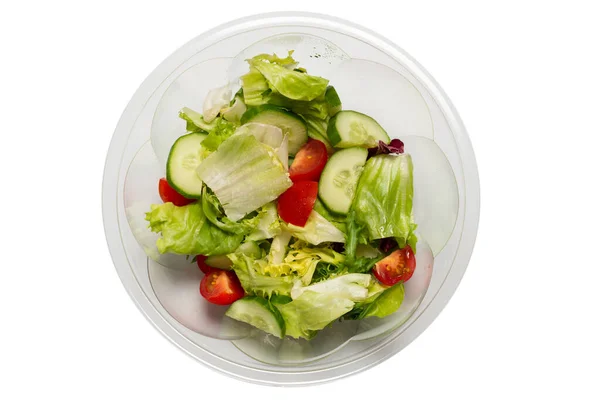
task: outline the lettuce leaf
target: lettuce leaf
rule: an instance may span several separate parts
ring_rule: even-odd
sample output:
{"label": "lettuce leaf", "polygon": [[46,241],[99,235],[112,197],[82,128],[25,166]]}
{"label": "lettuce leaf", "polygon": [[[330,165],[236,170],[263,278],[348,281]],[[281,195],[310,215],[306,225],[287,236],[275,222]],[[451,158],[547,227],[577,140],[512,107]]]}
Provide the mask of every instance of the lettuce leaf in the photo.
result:
{"label": "lettuce leaf", "polygon": [[345,248],[346,259],[345,264],[347,271],[353,273],[368,273],[370,271],[377,261],[378,261],[385,256],[381,255],[374,257],[360,256],[357,251],[359,245],[368,245],[368,239],[364,225],[359,224],[356,220],[356,213],[352,208],[346,217],[346,228],[345,235],[346,239]]}
{"label": "lettuce leaf", "polygon": [[213,151],[217,150],[220,145],[226,140],[233,135],[236,130],[237,125],[222,118],[219,117],[213,121],[214,125],[212,129],[208,131],[208,135],[202,142],[202,147],[208,150]]}
{"label": "lettuce leaf", "polygon": [[334,225],[338,229],[345,234],[346,232],[346,216],[342,215],[335,214],[325,207],[325,206],[318,197],[314,205],[313,210],[319,214]]}
{"label": "lettuce leaf", "polygon": [[298,298],[286,304],[281,305],[275,304],[284,319],[286,328],[286,335],[295,338],[303,338],[308,340],[314,337],[318,331],[322,329],[351,310],[355,303],[347,298],[335,297],[328,293],[319,293],[308,291]]}
{"label": "lettuce leaf", "polygon": [[236,96],[231,104],[227,107],[222,108],[220,111],[221,114],[225,120],[238,124],[239,124],[242,116],[245,112],[247,108],[241,96]]}
{"label": "lettuce leaf", "polygon": [[209,192],[205,186],[203,189],[201,200],[202,208],[205,215],[208,220],[217,227],[227,232],[240,235],[247,235],[255,229],[259,221],[258,215],[245,218],[237,222],[232,221],[225,216],[218,200],[214,194]]}
{"label": "lettuce leaf", "polygon": [[203,119],[209,123],[213,121],[220,113],[221,109],[229,105],[231,99],[232,91],[229,84],[210,90],[205,99],[203,106]]}
{"label": "lettuce leaf", "polygon": [[258,55],[252,58],[258,61],[258,59],[267,61],[271,63],[279,64],[287,69],[294,69],[298,64],[296,60],[292,56],[294,51],[289,49],[287,57],[282,58],[274,54],[268,54],[264,53]]}
{"label": "lettuce leaf", "polygon": [[343,265],[345,257],[341,254],[329,248],[312,247],[306,247],[306,243],[302,242],[298,242],[287,252],[287,246],[290,236],[288,232],[284,232],[274,238],[269,255],[266,260],[257,260],[258,265],[258,269],[261,273],[273,276],[286,276],[291,275],[295,277],[297,282],[305,286],[310,285],[314,273],[318,264],[322,262],[337,265]]}
{"label": "lettuce leaf", "polygon": [[275,202],[271,202],[266,204],[259,210],[257,215],[258,221],[254,230],[248,235],[246,239],[252,241],[256,241],[273,238],[281,232],[281,226]]}
{"label": "lettuce leaf", "polygon": [[153,232],[161,233],[161,237],[156,242],[158,249],[161,254],[166,252],[187,255],[221,255],[231,253],[239,246],[243,239],[243,234],[237,234],[225,231],[212,224],[206,217],[201,204],[197,202],[179,208],[171,203],[156,205],[151,205],[151,211],[146,214],[146,219],[150,224],[150,228]]}
{"label": "lettuce leaf", "polygon": [[333,224],[313,209],[304,227],[300,227],[292,224],[286,224],[287,230],[295,237],[314,245],[318,245],[324,242],[338,242],[343,243],[345,240],[344,233]]}
{"label": "lettuce leaf", "polygon": [[259,70],[253,67],[250,67],[249,72],[240,78],[243,89],[244,101],[247,106],[258,106],[266,103],[272,90],[270,88],[265,78]]}
{"label": "lettuce leaf", "polygon": [[[233,261],[233,268],[246,292],[265,297],[269,297],[275,294],[282,295],[290,295],[294,282],[306,286],[310,284],[316,267],[319,262],[325,262],[342,265],[344,260],[344,256],[328,248],[310,248],[301,243],[297,244],[298,248],[293,248],[286,252],[289,238],[289,232],[287,236],[282,234],[276,237],[270,253],[267,257],[257,259],[239,254],[231,254],[227,256]],[[281,243],[277,244],[278,239]]]}
{"label": "lettuce leaf", "polygon": [[364,300],[368,292],[367,288],[372,276],[365,274],[346,275],[302,288],[297,297],[287,304],[275,304],[284,318],[286,326],[286,334],[294,338],[300,338],[311,339],[320,330],[352,310],[356,300]]}
{"label": "lettuce leaf", "polygon": [[210,123],[204,120],[203,115],[187,107],[184,107],[179,113],[180,118],[186,121],[186,130],[189,132],[200,132],[207,133],[213,129],[214,129],[216,125],[216,121],[213,121]]}
{"label": "lettuce leaf", "polygon": [[208,156],[200,165],[197,170],[198,176],[213,192],[219,200],[228,218],[233,221],[238,221],[247,214],[274,200],[292,185],[289,175],[275,153],[273,149],[259,142],[252,135],[234,135],[219,146],[218,150]]}
{"label": "lettuce leaf", "polygon": [[366,274],[353,273],[346,274],[307,286],[301,286],[298,281],[292,289],[291,294],[292,299],[296,299],[307,291],[322,293],[334,293],[335,296],[347,298],[355,302],[364,301],[368,296],[368,287],[371,282],[371,274]]}
{"label": "lettuce leaf", "polygon": [[342,268],[345,259],[344,255],[333,250],[334,249],[316,247],[312,248],[308,247],[292,248],[284,259],[284,263],[292,265],[300,263],[303,264],[304,268],[303,272],[300,276],[300,280],[303,285],[308,285],[312,282],[314,274],[318,265],[321,264],[334,265]]}
{"label": "lettuce leaf", "polygon": [[383,318],[392,314],[400,308],[404,298],[404,284],[399,283],[378,294],[373,301],[363,307],[357,319],[361,319],[369,317],[376,317]]}
{"label": "lettuce leaf", "polygon": [[271,147],[274,149],[277,156],[286,170],[287,171],[289,167],[288,164],[288,152],[289,142],[287,133],[284,135],[282,130],[278,127],[271,125],[259,123],[254,123],[250,122],[243,125],[238,128],[235,133],[237,135],[242,135],[242,134],[254,136],[258,141]]}
{"label": "lettuce leaf", "polygon": [[268,257],[268,261],[270,265],[278,265],[282,263],[284,259],[287,252],[287,247],[291,239],[291,234],[285,230],[276,236],[275,236],[272,242]]}
{"label": "lettuce leaf", "polygon": [[274,63],[259,56],[253,58],[248,61],[250,65],[261,73],[268,83],[269,88],[292,100],[297,100],[310,101],[320,96],[324,96],[327,87],[329,82],[327,79],[288,69],[278,63]]}
{"label": "lettuce leaf", "polygon": [[[313,100],[309,101],[299,101],[291,100],[287,101],[287,105],[281,105],[287,107],[291,109],[294,113],[302,115],[305,117],[309,117],[317,119],[321,121],[327,122],[329,115],[329,107],[325,100],[324,95],[321,95]],[[269,101],[274,103],[277,102],[277,98],[273,97]]]}
{"label": "lettuce leaf", "polygon": [[318,140],[325,144],[326,147],[329,154],[333,153],[334,150],[329,141],[327,133],[328,123],[329,118],[323,119],[310,115],[302,115],[307,125],[308,131],[308,135],[313,139]]}
{"label": "lettuce leaf", "polygon": [[294,282],[294,276],[290,275],[272,276],[265,271],[265,268],[268,264],[265,259],[258,260],[243,254],[229,254],[228,257],[232,262],[232,267],[246,293],[252,294],[268,298],[274,295],[280,295],[289,296]]}
{"label": "lettuce leaf", "polygon": [[394,155],[389,154],[374,156],[367,161],[357,185],[356,195],[353,201],[351,213],[354,215],[356,226],[364,228],[364,233],[371,240],[393,237],[398,241],[400,247],[404,247],[408,241],[415,240],[414,235],[415,226],[412,214],[413,188],[413,166],[411,157],[407,154],[400,154]]}
{"label": "lettuce leaf", "polygon": [[187,122],[186,129],[190,132],[200,132],[208,134],[207,138],[202,142],[202,146],[209,151],[215,151],[223,141],[233,135],[238,125],[228,121],[220,117],[214,118],[210,123],[206,121],[203,115],[189,108],[185,107],[179,112],[179,117],[183,119]]}

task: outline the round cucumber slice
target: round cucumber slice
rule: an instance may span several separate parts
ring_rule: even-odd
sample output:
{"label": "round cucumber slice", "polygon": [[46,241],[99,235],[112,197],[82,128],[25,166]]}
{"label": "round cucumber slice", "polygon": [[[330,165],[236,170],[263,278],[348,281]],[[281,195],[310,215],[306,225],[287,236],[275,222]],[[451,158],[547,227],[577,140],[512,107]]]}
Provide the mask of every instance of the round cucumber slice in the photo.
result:
{"label": "round cucumber slice", "polygon": [[390,142],[390,138],[384,129],[372,118],[364,114],[354,111],[345,110],[337,113],[329,122],[327,133],[330,141],[333,146],[339,148],[347,148],[356,146],[369,148],[377,146],[379,139],[387,144]]}
{"label": "round cucumber slice", "polygon": [[264,105],[250,108],[242,115],[241,122],[243,124],[253,122],[276,126],[280,128],[284,135],[288,133],[289,146],[288,150],[290,154],[296,154],[308,139],[307,127],[305,121],[298,115],[284,108],[272,105]]}
{"label": "round cucumber slice", "polygon": [[355,193],[357,183],[368,155],[368,149],[359,147],[354,147],[338,151],[331,156],[324,169],[319,182],[319,197],[328,209],[335,213],[346,215],[348,213]]}
{"label": "round cucumber slice", "polygon": [[271,334],[282,339],[285,334],[285,323],[283,318],[278,310],[270,305],[268,301],[260,297],[245,297],[233,303],[224,315],[236,320],[247,323],[263,331]]}
{"label": "round cucumber slice", "polygon": [[190,133],[177,139],[171,148],[167,163],[166,177],[169,185],[182,195],[188,198],[200,198],[202,193],[203,184],[201,179],[197,175],[196,170],[202,160],[202,150],[201,143],[208,135],[200,133]]}

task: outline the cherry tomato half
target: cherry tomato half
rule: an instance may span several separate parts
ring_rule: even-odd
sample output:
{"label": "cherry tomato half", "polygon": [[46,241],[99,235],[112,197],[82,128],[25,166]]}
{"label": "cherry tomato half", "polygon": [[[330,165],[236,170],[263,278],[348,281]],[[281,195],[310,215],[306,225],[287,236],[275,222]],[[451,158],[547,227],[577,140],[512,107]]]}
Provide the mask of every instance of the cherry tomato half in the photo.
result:
{"label": "cherry tomato half", "polygon": [[159,180],[159,194],[164,203],[171,202],[177,206],[184,206],[191,203],[195,201],[194,199],[188,199],[183,196],[170,186],[168,182],[164,177]]}
{"label": "cherry tomato half", "polygon": [[286,222],[301,227],[305,226],[316,200],[318,192],[318,183],[313,181],[296,182],[285,192],[278,198],[278,212],[281,218]]}
{"label": "cherry tomato half", "polygon": [[407,282],[412,276],[416,266],[416,261],[414,257],[414,254],[410,246],[407,246],[402,249],[397,250],[392,253],[375,264],[373,271],[376,278],[384,285],[391,286],[399,282]]}
{"label": "cherry tomato half", "polygon": [[318,181],[319,178],[326,164],[328,156],[326,146],[319,140],[310,139],[299,151],[296,155],[292,164],[289,170],[290,178],[293,182],[306,181]]}
{"label": "cherry tomato half", "polygon": [[205,299],[211,303],[219,305],[229,305],[243,297],[244,297],[244,291],[237,277],[234,272],[214,269],[205,275],[200,284],[200,293]]}
{"label": "cherry tomato half", "polygon": [[203,255],[197,255],[196,257],[196,261],[199,268],[204,274],[208,274],[214,270],[214,268],[206,264],[205,261],[207,257]]}

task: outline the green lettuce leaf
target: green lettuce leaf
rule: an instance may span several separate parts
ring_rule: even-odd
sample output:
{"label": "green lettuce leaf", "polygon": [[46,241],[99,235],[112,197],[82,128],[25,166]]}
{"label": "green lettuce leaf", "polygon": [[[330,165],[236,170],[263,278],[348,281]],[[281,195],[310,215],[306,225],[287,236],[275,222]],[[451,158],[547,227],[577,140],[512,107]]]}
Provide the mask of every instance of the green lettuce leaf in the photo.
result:
{"label": "green lettuce leaf", "polygon": [[324,96],[326,90],[329,82],[327,79],[288,69],[278,63],[274,63],[264,58],[256,57],[248,60],[250,65],[261,73],[268,83],[269,88],[290,99],[295,100],[311,101],[320,96]]}
{"label": "green lettuce leaf", "polygon": [[[249,72],[241,77],[245,103],[250,106],[263,104],[269,100],[274,103],[282,99],[270,98],[271,94],[278,94],[290,100],[311,101],[319,98],[319,104],[308,105],[307,111],[320,115],[322,119],[328,114],[327,105],[325,99],[325,92],[327,88],[328,80],[301,72],[293,69],[296,63],[289,52],[288,57],[282,59],[274,55],[260,54],[247,61],[250,66]],[[327,113],[322,113],[324,108]]]}
{"label": "green lettuce leaf", "polygon": [[[331,154],[334,150],[330,143],[328,139],[327,133],[328,123],[329,118],[328,117],[324,119],[310,115],[303,114],[303,117],[307,125],[308,131],[308,135],[313,139],[318,140],[325,144],[326,147],[329,154]],[[302,114],[301,112],[298,114]]]}
{"label": "green lettuce leaf", "polygon": [[219,201],[216,196],[208,191],[206,187],[204,187],[201,199],[202,208],[205,215],[208,220],[217,227],[227,232],[239,235],[246,235],[255,230],[259,222],[259,218],[258,215],[247,217],[237,222],[232,221],[225,216]]}
{"label": "green lettuce leaf", "polygon": [[404,284],[399,283],[378,294],[373,301],[363,306],[363,308],[358,318],[359,319],[370,317],[376,317],[383,318],[392,314],[400,308],[404,298]]}
{"label": "green lettuce leaf", "polygon": [[238,126],[237,124],[226,120],[221,117],[213,118],[209,124],[201,114],[189,108],[185,107],[179,112],[179,117],[183,119],[187,122],[186,129],[190,132],[198,132],[207,133],[208,135],[202,143],[202,146],[209,151],[215,151],[223,141],[233,135]]}
{"label": "green lettuce leaf", "polygon": [[240,78],[243,90],[244,101],[247,106],[258,106],[266,103],[272,91],[269,86],[265,78],[259,70],[253,67],[250,67],[249,72]]}
{"label": "green lettuce leaf", "polygon": [[[291,248],[283,262],[290,265],[301,264],[303,267],[302,273],[299,274],[301,283],[306,286],[312,282],[314,274],[318,265],[321,264],[334,265],[340,267],[344,265],[345,256],[329,248],[315,247],[300,247],[298,248]],[[300,270],[297,266],[295,269]]]}
{"label": "green lettuce leaf", "polygon": [[372,279],[369,285],[368,289],[368,293],[366,299],[360,302],[356,303],[352,311],[351,311],[342,318],[352,320],[362,319],[361,315],[369,305],[375,301],[388,287],[381,285],[377,279]]}
{"label": "green lettuce leaf", "polygon": [[237,128],[237,125],[222,118],[218,116],[213,122],[215,126],[208,132],[208,136],[202,141],[202,146],[208,150],[213,151],[217,150],[220,145],[226,140],[234,134]]}
{"label": "green lettuce leaf", "polygon": [[340,276],[307,286],[303,286],[297,281],[291,292],[292,299],[296,299],[307,291],[322,293],[330,293],[335,296],[347,298],[355,302],[364,301],[368,296],[368,290],[371,280],[371,274],[350,273],[352,274],[345,274]]}
{"label": "green lettuce leaf", "polygon": [[268,54],[264,53],[253,57],[254,60],[264,60],[273,63],[278,64],[289,69],[294,69],[298,64],[296,60],[292,56],[294,51],[289,49],[287,57],[282,58],[274,54]]}
{"label": "green lettuce leaf", "polygon": [[[314,118],[323,122],[329,118],[329,107],[325,100],[324,95],[322,95],[310,101],[299,101],[291,100],[287,103],[287,107],[297,114],[307,117]],[[269,102],[277,102],[276,98],[271,98]],[[328,138],[325,135],[324,138]]]}
{"label": "green lettuce leaf", "polygon": [[339,230],[345,234],[346,232],[346,216],[340,215],[335,214],[325,207],[325,206],[318,197],[314,205],[313,210],[330,222]]}
{"label": "green lettuce leaf", "polygon": [[275,202],[271,202],[264,205],[258,212],[258,221],[254,230],[247,236],[247,240],[256,241],[273,238],[281,232],[281,226]]}
{"label": "green lettuce leaf", "polygon": [[228,218],[233,221],[237,221],[249,213],[274,200],[292,185],[289,175],[273,149],[259,142],[252,135],[234,135],[219,146],[218,150],[208,156],[200,165],[197,170],[198,176],[213,192],[219,200]]}
{"label": "green lettuce leaf", "polygon": [[368,273],[378,261],[385,256],[381,254],[375,257],[362,256],[357,253],[358,245],[368,245],[368,240],[365,227],[357,222],[356,217],[356,213],[352,208],[346,217],[346,227],[345,236],[346,240],[345,247],[345,251],[346,257],[345,266],[348,272],[355,273]]}
{"label": "green lettuce leaf", "polygon": [[247,109],[242,97],[236,96],[230,105],[221,109],[220,112],[224,119],[234,123],[239,124],[242,116]]}
{"label": "green lettuce leaf", "polygon": [[258,260],[243,254],[229,254],[228,256],[233,263],[232,267],[246,293],[269,298],[274,295],[278,295],[289,296],[292,288],[295,277],[291,275],[275,276],[269,275],[265,268],[268,264],[265,258]]}
{"label": "green lettuce leaf", "polygon": [[257,259],[237,253],[228,255],[233,263],[233,267],[246,292],[269,298],[272,294],[285,295],[290,295],[292,287],[295,281],[300,285],[309,285],[318,262],[325,262],[333,264],[342,265],[345,257],[329,248],[311,248],[302,243],[298,243],[287,252],[287,241],[289,241],[289,232],[287,236],[282,234],[276,236],[270,252],[268,256]]}
{"label": "green lettuce leaf", "polygon": [[291,302],[281,305],[275,304],[284,318],[286,326],[286,334],[294,338],[300,338],[311,339],[318,331],[323,329],[334,321],[352,310],[356,300],[364,300],[368,292],[367,288],[371,279],[370,275],[362,274],[352,274],[343,276],[305,287],[299,293]]}
{"label": "green lettuce leaf", "polygon": [[203,115],[187,107],[184,107],[179,113],[179,117],[186,121],[186,130],[189,132],[200,132],[207,133],[211,131],[216,125],[218,121],[214,120],[210,123],[204,120]]}
{"label": "green lettuce leaf", "polygon": [[374,156],[367,161],[357,185],[356,194],[352,206],[356,225],[364,228],[369,240],[394,237],[402,248],[414,235],[415,226],[412,214],[413,188],[413,165],[410,155],[405,154]]}
{"label": "green lettuce leaf", "polygon": [[291,239],[291,234],[284,230],[273,239],[269,253],[268,258],[269,265],[278,265],[282,263],[284,259],[287,252],[287,248],[289,243]]}
{"label": "green lettuce leaf", "polygon": [[318,245],[324,242],[338,242],[343,243],[345,240],[344,233],[333,224],[313,209],[304,227],[302,227],[290,224],[286,224],[287,230],[295,237],[314,245]]}
{"label": "green lettuce leaf", "polygon": [[179,208],[171,203],[156,205],[151,205],[151,211],[146,214],[146,219],[150,224],[150,229],[154,232],[161,233],[161,237],[157,241],[157,246],[160,253],[171,253],[187,255],[221,255],[231,253],[239,246],[243,239],[243,234],[237,234],[224,231],[211,223],[206,217],[203,211],[202,205],[196,202]]}
{"label": "green lettuce leaf", "polygon": [[203,106],[203,119],[207,122],[212,122],[220,113],[222,108],[227,107],[230,103],[232,92],[230,84],[225,84],[227,85],[210,90],[205,99]]}
{"label": "green lettuce leaf", "polygon": [[322,262],[337,265],[343,265],[344,260],[344,256],[329,248],[313,247],[306,247],[306,243],[302,242],[296,242],[288,251],[287,246],[290,236],[286,231],[274,238],[271,250],[266,260],[257,260],[258,269],[261,273],[273,276],[294,276],[299,283],[306,286],[310,284],[314,273],[318,264]]}

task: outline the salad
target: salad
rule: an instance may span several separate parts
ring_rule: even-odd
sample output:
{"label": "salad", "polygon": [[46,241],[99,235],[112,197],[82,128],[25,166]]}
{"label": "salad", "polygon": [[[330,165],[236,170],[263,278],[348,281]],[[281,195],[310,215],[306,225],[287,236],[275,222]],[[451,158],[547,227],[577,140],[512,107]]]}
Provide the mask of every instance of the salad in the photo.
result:
{"label": "salad", "polygon": [[201,112],[183,107],[179,115],[186,123],[187,133],[177,139],[171,148],[166,167],[166,177],[159,181],[158,188],[163,204],[154,204],[146,215],[151,231],[161,234],[156,244],[159,252],[191,256],[204,273],[199,290],[205,301],[227,307],[226,316],[247,323],[274,336],[310,339],[338,319],[384,318],[398,310],[404,299],[404,283],[410,279],[415,269],[416,229],[412,214],[413,182],[413,164],[400,139],[390,139],[386,131],[372,118],[357,111],[345,110],[335,89],[326,78],[311,75],[294,60],[291,50],[285,58],[263,53],[248,60],[249,71],[240,78],[240,89],[234,94],[231,84],[208,92]]}

